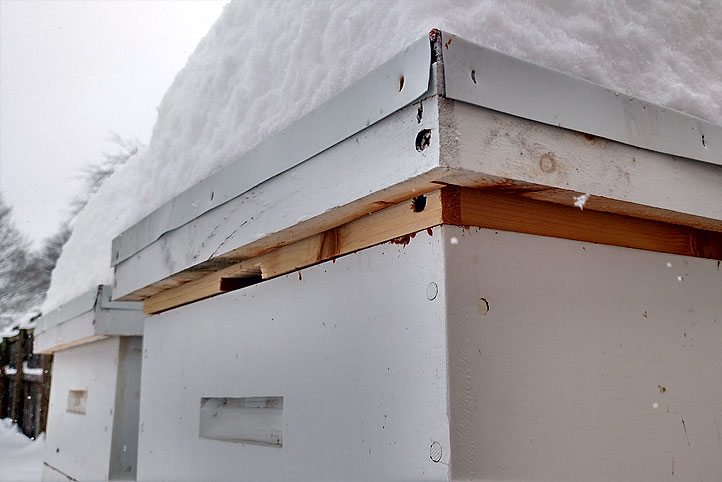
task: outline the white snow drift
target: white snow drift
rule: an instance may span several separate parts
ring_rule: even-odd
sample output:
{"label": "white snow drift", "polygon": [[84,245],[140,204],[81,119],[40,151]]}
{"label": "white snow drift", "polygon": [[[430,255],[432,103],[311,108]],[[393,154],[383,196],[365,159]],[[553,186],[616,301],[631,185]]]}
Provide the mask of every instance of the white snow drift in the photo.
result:
{"label": "white snow drift", "polygon": [[408,1],[257,0],[232,2],[197,48],[164,97],[149,146],[109,179],[78,217],[72,235],[59,259],[43,311],[48,311],[99,284],[112,282],[110,255],[112,239],[165,202],[250,149],[261,140],[322,103],[435,27],[503,52],[570,73],[659,104],[722,123],[722,12],[721,3],[700,1],[546,0],[535,2],[517,0],[457,1],[444,0]]}

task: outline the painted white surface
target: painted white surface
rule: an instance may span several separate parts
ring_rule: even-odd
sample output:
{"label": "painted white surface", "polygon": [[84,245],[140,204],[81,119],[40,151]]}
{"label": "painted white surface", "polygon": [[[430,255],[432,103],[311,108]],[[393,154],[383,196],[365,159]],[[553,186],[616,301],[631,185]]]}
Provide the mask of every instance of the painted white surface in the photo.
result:
{"label": "painted white surface", "polygon": [[250,151],[191,187],[154,211],[113,240],[112,265],[121,262],[155,241],[164,234],[180,227],[209,211],[326,150],[344,139],[358,135],[364,129],[410,104],[428,96],[437,90],[430,83],[431,46],[427,36],[421,36],[418,40],[339,94],[274,135],[268,137]]}
{"label": "painted white surface", "polygon": [[[54,355],[44,463],[78,480],[107,480],[115,399],[119,338],[111,338],[61,351]],[[82,415],[67,412],[68,390],[87,390],[86,414]],[[45,465],[43,471],[43,480],[68,480]]]}
{"label": "painted white surface", "polygon": [[[138,404],[138,395],[140,359],[140,339],[136,337],[130,340],[117,336],[57,352],[54,358],[43,472],[43,481],[67,481],[65,474],[75,479],[92,481],[107,480],[114,475],[111,469],[111,453],[122,449],[122,445],[130,446],[132,454],[133,431],[137,433],[137,408],[134,422],[132,407],[122,405],[133,403]],[[87,391],[85,414],[73,413],[68,410],[69,390]],[[119,414],[125,414],[123,421],[128,426],[116,427]],[[125,395],[125,391],[129,393],[128,401],[119,402]],[[127,434],[127,443],[121,442]]]}
{"label": "painted white surface", "polygon": [[[439,153],[438,130],[438,109],[436,96],[421,101],[423,112],[421,122],[417,119],[419,103],[413,104],[286,172],[269,180],[245,194],[209,212],[180,228],[168,233],[156,242],[117,266],[113,294],[117,298],[206,260],[218,253],[223,253],[330,211],[419,176],[419,185],[435,178],[425,174],[439,166]],[[420,152],[416,150],[415,142],[418,132],[423,129],[432,129],[431,146]],[[318,230],[312,230],[307,236],[316,234]]]}
{"label": "painted white surface", "polygon": [[546,124],[589,134],[644,149],[716,164],[722,167],[722,126],[621,93],[594,83],[528,62],[473,43],[449,33],[443,32],[444,47],[443,54],[445,97]]}
{"label": "painted white surface", "polygon": [[[513,233],[445,226],[443,230],[446,249],[446,297],[448,306],[450,395],[452,431],[452,474],[454,480],[574,481],[715,480],[722,479],[722,386],[719,379],[722,362],[722,272],[715,261]],[[479,309],[481,299],[488,301],[488,312]]]}
{"label": "painted white surface", "polygon": [[[290,275],[151,317],[147,324],[139,449],[139,480],[171,479],[308,480],[491,480],[559,481],[718,480],[722,475],[720,434],[722,395],[719,377],[722,334],[722,273],[716,261],[491,230],[446,226],[418,234],[406,247],[383,244],[321,265]],[[201,397],[284,396],[283,448],[199,439]],[[441,443],[442,461],[435,465],[430,456],[438,454],[435,442]]]}
{"label": "painted white surface", "polygon": [[[442,288],[432,302],[427,297],[427,287],[431,282],[442,283],[443,250],[437,229],[432,237],[420,233],[409,246],[383,245],[257,285],[149,317],[145,331],[139,449],[138,480],[302,480],[325,481],[354,480],[448,480],[449,447],[444,310],[445,293]],[[200,400],[204,397],[246,397],[250,396],[283,396],[283,448],[199,439]],[[443,454],[439,464],[430,459],[430,447],[435,441],[441,445]]]}
{"label": "painted white surface", "polygon": [[34,337],[34,344],[33,349],[35,353],[50,353],[71,346],[75,346],[93,342],[101,338],[111,336],[138,336],[143,334],[143,321],[145,316],[141,311],[127,310],[115,310],[101,309],[97,306],[93,310],[37,333]]}
{"label": "painted white surface", "polygon": [[[462,102],[446,102],[442,109],[441,124],[450,127],[442,131],[442,160],[448,166],[458,170],[458,182],[468,184],[469,179],[493,176],[559,188],[718,220],[722,220],[722,166],[661,154],[598,138],[588,139],[576,132],[519,118]],[[448,182],[455,182],[454,177],[448,177]]]}
{"label": "painted white surface", "polygon": [[238,397],[228,398],[224,397],[216,398],[201,398],[200,410],[199,437],[207,439],[281,447],[283,443],[283,397]]}
{"label": "painted white surface", "polygon": [[89,311],[66,322],[57,325],[36,334],[33,339],[33,351],[36,353],[50,353],[54,350],[61,349],[77,344],[83,344],[97,340],[98,338],[95,328],[95,323],[96,315],[95,311]]}

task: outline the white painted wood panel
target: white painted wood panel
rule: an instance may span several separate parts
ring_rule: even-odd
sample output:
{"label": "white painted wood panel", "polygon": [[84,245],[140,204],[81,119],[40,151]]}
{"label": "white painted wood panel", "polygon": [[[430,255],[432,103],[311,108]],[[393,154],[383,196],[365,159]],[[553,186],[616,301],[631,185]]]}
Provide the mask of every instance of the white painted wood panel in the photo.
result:
{"label": "white painted wood panel", "polygon": [[[425,231],[406,246],[382,245],[286,276],[150,317],[145,328],[138,480],[270,480],[319,481],[448,480],[449,438],[446,374],[445,297],[444,289],[430,290],[430,282],[442,287],[443,252],[437,227],[431,237]],[[199,438],[200,401],[208,397],[258,397],[283,396],[283,447],[271,447]],[[441,446],[440,463],[431,460],[433,444],[436,457]]]}
{"label": "white painted wood panel", "polygon": [[722,166],[722,128],[705,120],[671,109],[662,107],[591,82],[474,44],[462,38],[443,32],[444,48],[440,50],[443,56],[445,95],[450,98],[554,126],[562,127],[646,149],[694,159]]}
{"label": "white painted wood panel", "polygon": [[434,79],[430,77],[431,52],[428,38],[424,36],[335,96],[294,122],[260,142],[257,146],[166,203],[128,229],[113,241],[113,265],[126,259],[156,240],[163,234],[184,225],[208,211],[223,204],[333,146],[345,139],[356,135],[371,125],[406,106],[435,92]]}
{"label": "white painted wood panel", "polygon": [[457,172],[446,177],[447,181],[471,186],[490,177],[519,181],[568,190],[722,221],[722,166],[662,154],[524,119],[461,102],[445,101],[441,107],[442,143],[442,162]]}
{"label": "white painted wood panel", "polygon": [[283,397],[207,397],[201,399],[200,410],[199,437],[214,440],[271,446],[282,447],[283,443]]}
{"label": "white painted wood panel", "polygon": [[722,272],[717,261],[663,254],[521,234],[445,226],[444,231],[446,254],[452,453],[451,463],[453,480],[580,481],[722,480],[722,387],[719,369],[722,365]]}
{"label": "white painted wood panel", "polygon": [[[113,410],[115,405],[116,387],[118,370],[119,338],[111,338],[68,349],[57,353],[54,358],[44,457],[43,480],[68,481],[66,474],[78,480],[107,480],[113,430]],[[87,394],[85,414],[69,413],[67,407],[69,390],[84,390]]]}
{"label": "white painted wood panel", "polygon": [[97,306],[92,310],[36,333],[34,337],[34,344],[33,349],[35,353],[51,353],[71,347],[93,342],[109,336],[138,336],[143,334],[143,323],[145,316],[141,311],[116,309],[102,309]]}
{"label": "white painted wood panel", "polygon": [[[424,187],[428,190],[429,183],[439,177],[432,172],[439,166],[438,119],[437,98],[431,97],[401,110],[290,170],[265,182],[241,196],[207,213],[193,221],[165,235],[159,240],[117,266],[113,296],[117,298],[221,254],[285,229],[294,228],[282,239],[286,243],[295,234],[305,237],[318,233],[318,223],[329,225],[326,229],[358,217],[359,207],[347,206],[376,193],[367,203],[374,210],[382,206],[375,201],[386,201]],[[432,131],[430,145],[421,152],[416,149],[416,136],[424,128]],[[304,222],[315,218],[315,227],[308,227]],[[419,121],[419,106],[424,109]]]}
{"label": "white painted wood panel", "polygon": [[98,340],[104,337],[104,335],[99,335],[95,329],[95,320],[96,312],[92,310],[63,323],[54,326],[36,334],[33,339],[33,351],[36,353],[52,353],[57,350],[62,350],[71,346],[80,345]]}
{"label": "white painted wood panel", "polygon": [[[54,358],[43,470],[43,481],[67,481],[69,476],[76,480],[134,480],[136,471],[139,396],[141,369],[141,348],[142,342],[140,337],[113,337],[56,352]],[[70,405],[72,392],[81,392],[83,397],[83,411],[76,405]]]}

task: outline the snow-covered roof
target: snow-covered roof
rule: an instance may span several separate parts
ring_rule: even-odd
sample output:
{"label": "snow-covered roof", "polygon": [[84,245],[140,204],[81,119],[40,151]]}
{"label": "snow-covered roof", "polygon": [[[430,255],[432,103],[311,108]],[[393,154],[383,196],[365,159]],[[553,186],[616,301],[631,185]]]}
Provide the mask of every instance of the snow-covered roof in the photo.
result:
{"label": "snow-covered roof", "polygon": [[435,27],[447,30],[475,43],[596,82],[596,83],[722,124],[722,39],[717,32],[722,20],[722,5],[701,6],[695,1],[638,3],[616,0],[590,5],[582,1],[547,1],[534,3],[504,0],[480,2],[423,1],[366,1],[328,2],[322,1],[237,2],[230,4],[196,50],[163,99],[150,144],[109,179],[76,220],[75,229],[58,262],[43,310],[48,311],[99,284],[112,284],[111,239],[172,198],[240,156],[271,134],[311,111]]}

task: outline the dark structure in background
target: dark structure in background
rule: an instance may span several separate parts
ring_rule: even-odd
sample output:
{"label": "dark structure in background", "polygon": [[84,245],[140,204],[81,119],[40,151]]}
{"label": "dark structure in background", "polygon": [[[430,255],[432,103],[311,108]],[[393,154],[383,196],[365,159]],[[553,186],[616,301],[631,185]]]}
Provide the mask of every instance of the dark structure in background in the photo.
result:
{"label": "dark structure in background", "polygon": [[3,338],[0,344],[0,418],[11,418],[28,437],[36,437],[45,431],[50,389],[53,356],[33,354],[33,329],[20,329],[18,334],[12,337]]}

